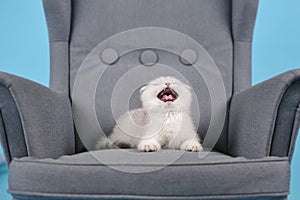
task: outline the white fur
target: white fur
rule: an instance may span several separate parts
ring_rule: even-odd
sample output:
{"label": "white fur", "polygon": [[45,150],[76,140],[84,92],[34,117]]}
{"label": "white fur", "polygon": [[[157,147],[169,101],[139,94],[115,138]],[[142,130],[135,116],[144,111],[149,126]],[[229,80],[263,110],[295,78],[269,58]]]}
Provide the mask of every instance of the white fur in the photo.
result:
{"label": "white fur", "polygon": [[[108,138],[100,138],[96,145],[96,149],[114,148],[114,145],[125,144],[132,148],[137,148],[141,151],[158,151],[162,148],[178,149],[190,151],[203,151],[200,142],[190,115],[191,95],[190,87],[177,79],[172,77],[160,77],[150,82],[145,86],[140,89],[141,97],[143,108],[133,110],[125,114],[119,118],[116,125]],[[179,95],[175,101],[163,102],[157,98],[157,94],[165,88],[166,88],[166,83],[170,83],[170,87]]]}

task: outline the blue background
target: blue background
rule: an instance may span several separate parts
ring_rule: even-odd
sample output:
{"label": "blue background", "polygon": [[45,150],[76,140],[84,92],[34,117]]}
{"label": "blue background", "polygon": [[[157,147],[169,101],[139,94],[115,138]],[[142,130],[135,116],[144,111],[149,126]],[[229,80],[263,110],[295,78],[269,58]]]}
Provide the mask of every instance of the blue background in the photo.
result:
{"label": "blue background", "polygon": [[[47,31],[45,19],[43,13],[41,0],[33,0],[29,1],[19,0],[0,0],[0,70],[18,75],[35,81],[48,86],[49,78],[49,48]],[[300,0],[261,0],[254,34],[253,49],[253,85],[285,71],[296,68],[300,68]],[[300,182],[300,137],[298,137],[294,158],[292,164],[291,194],[288,200],[300,200],[300,192],[299,188]],[[7,188],[7,169],[3,164],[0,168],[0,200],[10,199],[10,197],[5,191]]]}

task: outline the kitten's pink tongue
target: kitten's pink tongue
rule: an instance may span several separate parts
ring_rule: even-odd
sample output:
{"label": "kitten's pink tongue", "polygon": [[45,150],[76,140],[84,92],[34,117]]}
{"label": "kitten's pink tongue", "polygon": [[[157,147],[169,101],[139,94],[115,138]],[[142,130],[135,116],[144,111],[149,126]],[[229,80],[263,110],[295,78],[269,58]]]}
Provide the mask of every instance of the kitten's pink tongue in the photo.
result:
{"label": "kitten's pink tongue", "polygon": [[165,101],[170,100],[174,100],[174,98],[171,94],[169,95],[163,95],[162,99]]}

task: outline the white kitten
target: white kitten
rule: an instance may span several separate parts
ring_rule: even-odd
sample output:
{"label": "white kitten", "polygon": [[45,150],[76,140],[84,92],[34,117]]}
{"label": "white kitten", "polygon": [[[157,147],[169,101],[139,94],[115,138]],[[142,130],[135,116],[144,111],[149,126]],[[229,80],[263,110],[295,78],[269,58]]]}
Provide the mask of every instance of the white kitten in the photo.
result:
{"label": "white kitten", "polygon": [[141,151],[157,151],[163,148],[178,149],[190,151],[203,151],[200,142],[190,115],[191,97],[191,88],[177,79],[169,76],[167,77],[160,77],[150,82],[145,86],[140,89],[141,99],[143,108],[133,110],[125,114],[119,118],[116,125],[108,138],[102,138],[97,142],[96,149],[114,148],[115,146],[122,147],[137,148]]}

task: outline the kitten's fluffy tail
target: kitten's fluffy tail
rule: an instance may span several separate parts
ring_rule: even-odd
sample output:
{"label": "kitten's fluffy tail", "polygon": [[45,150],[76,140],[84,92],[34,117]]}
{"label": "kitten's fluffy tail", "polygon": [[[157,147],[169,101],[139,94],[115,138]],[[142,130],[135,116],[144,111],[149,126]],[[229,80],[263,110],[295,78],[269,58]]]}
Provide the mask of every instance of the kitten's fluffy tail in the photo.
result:
{"label": "kitten's fluffy tail", "polygon": [[106,149],[110,149],[115,148],[115,147],[112,142],[111,142],[109,138],[105,137],[100,138],[97,142],[95,147],[97,149],[95,150]]}

